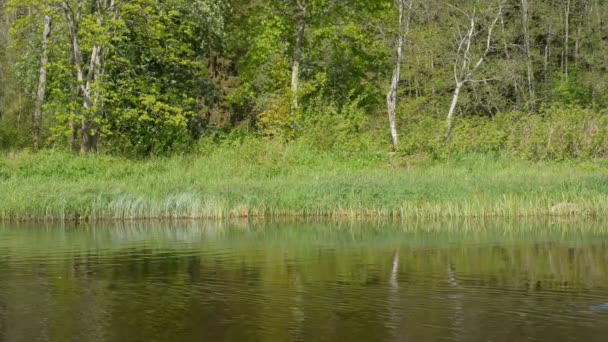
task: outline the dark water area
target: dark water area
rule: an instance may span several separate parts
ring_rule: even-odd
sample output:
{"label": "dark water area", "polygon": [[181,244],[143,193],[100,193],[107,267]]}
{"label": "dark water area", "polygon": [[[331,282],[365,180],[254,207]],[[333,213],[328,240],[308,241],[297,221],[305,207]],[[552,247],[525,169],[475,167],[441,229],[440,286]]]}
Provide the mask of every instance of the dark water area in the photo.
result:
{"label": "dark water area", "polygon": [[447,223],[252,223],[248,222],[105,225],[92,226],[0,225],[0,341],[433,341],[608,341],[608,227],[600,222],[477,222]]}

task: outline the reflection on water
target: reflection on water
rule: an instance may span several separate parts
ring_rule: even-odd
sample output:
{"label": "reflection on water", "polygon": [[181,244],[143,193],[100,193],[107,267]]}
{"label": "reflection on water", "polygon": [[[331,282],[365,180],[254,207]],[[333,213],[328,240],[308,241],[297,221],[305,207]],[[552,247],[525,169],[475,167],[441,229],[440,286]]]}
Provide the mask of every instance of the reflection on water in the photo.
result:
{"label": "reflection on water", "polygon": [[359,341],[605,341],[608,333],[608,231],[600,222],[499,222],[421,223],[408,226],[384,223],[306,223],[139,224],[120,226],[21,226],[0,225],[0,341]]}

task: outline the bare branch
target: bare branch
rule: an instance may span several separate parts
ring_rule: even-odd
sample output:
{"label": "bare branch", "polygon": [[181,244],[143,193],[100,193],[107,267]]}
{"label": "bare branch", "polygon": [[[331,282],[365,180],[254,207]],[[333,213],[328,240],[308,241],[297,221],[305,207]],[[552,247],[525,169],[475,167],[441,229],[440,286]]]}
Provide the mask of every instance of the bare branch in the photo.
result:
{"label": "bare branch", "polygon": [[470,63],[470,50],[475,30],[475,21],[474,16],[470,16],[470,27],[468,32],[465,36],[466,47],[463,53],[463,59],[460,76],[460,81],[465,81],[470,75],[469,69]]}
{"label": "bare branch", "polygon": [[465,43],[466,37],[462,37],[460,43],[458,47],[457,54],[456,56],[457,60],[454,64],[453,69],[455,80],[457,82],[459,81],[462,76],[462,72],[461,74],[458,74],[457,67],[458,69],[458,59],[460,55],[463,48],[463,46]]}
{"label": "bare branch", "polygon": [[[469,82],[488,82],[499,78],[489,78],[477,80],[471,79],[472,74],[481,66],[491,49],[493,31],[495,26],[502,15],[502,8],[503,0],[500,0],[498,14],[492,22],[488,29],[488,34],[484,51],[475,65],[471,68],[471,48],[475,34],[475,26],[476,8],[471,15],[449,4],[447,5],[462,13],[468,18],[470,23],[468,31],[463,38],[458,26],[458,32],[461,39],[456,54],[456,58],[454,64],[454,74],[455,86],[450,107],[447,116],[447,126],[446,141],[450,139],[453,128],[455,115],[460,94],[463,86]],[[460,66],[460,73],[457,72]]]}
{"label": "bare branch", "polygon": [[491,77],[493,78],[477,79],[471,79],[467,80],[467,82],[474,83],[483,83],[493,81],[502,80],[502,78],[500,77]]}
{"label": "bare branch", "polygon": [[491,49],[491,42],[492,38],[493,30],[498,21],[502,15],[502,11],[503,5],[501,0],[499,4],[499,7],[498,12],[488,30],[487,42],[486,43],[486,48],[484,52],[476,64],[473,69],[473,72],[477,70],[481,65],[485,59]]}
{"label": "bare branch", "polygon": [[455,10],[466,16],[468,18],[470,18],[470,15],[468,13],[461,9],[449,3],[446,3],[447,6],[450,7]]}

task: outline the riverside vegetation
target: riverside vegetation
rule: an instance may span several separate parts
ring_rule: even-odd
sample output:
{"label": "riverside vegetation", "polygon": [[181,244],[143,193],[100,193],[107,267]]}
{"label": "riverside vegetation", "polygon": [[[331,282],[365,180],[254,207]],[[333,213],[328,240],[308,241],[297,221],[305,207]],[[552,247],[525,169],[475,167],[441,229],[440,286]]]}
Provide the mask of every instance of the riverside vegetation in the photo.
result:
{"label": "riverside vegetation", "polygon": [[0,0],[0,199],[1,220],[74,220],[296,216],[363,217],[445,217],[578,215],[604,216],[608,209],[608,149],[607,4],[600,1],[554,0],[437,1],[433,0]]}
{"label": "riverside vegetation", "polygon": [[0,218],[7,220],[62,220],[71,219],[93,221],[108,219],[124,220],[154,218],[207,218],[295,216],[349,218],[373,217],[396,218],[514,217],[551,216],[605,216],[608,212],[608,162],[533,162],[487,154],[467,155],[441,161],[421,161],[376,155],[358,156],[314,150],[304,145],[285,145],[258,140],[248,140],[238,145],[230,144],[218,146],[198,157],[187,156],[134,161],[116,157],[73,156],[62,152],[26,153],[5,156],[0,159]]}

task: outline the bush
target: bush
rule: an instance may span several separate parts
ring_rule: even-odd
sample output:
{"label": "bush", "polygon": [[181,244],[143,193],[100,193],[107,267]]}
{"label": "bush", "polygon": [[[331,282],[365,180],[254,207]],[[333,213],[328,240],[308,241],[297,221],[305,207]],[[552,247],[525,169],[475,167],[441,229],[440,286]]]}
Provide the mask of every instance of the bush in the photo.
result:
{"label": "bush", "polygon": [[345,104],[341,108],[333,102],[324,101],[320,96],[310,101],[305,111],[303,112],[297,132],[297,139],[304,144],[308,144],[321,151],[336,151],[350,153],[365,153],[379,150],[384,141],[370,132],[370,124],[368,116],[364,109],[360,105],[358,100],[352,101]]}
{"label": "bush", "polygon": [[21,123],[21,125],[18,124],[16,118],[9,116],[0,117],[0,150],[19,149],[25,148],[31,144],[32,138],[29,134],[29,129],[24,130],[24,127],[19,126],[29,125],[29,123]]}
{"label": "bush", "polygon": [[608,138],[605,133],[608,132],[608,117],[606,113],[587,110],[574,106],[567,107],[551,107],[542,111],[540,115],[522,115],[513,125],[507,137],[506,150],[510,153],[534,160],[594,159],[608,157]]}
{"label": "bush", "polygon": [[445,141],[446,124],[443,119],[415,112],[406,117],[404,126],[400,128],[401,136],[400,153],[406,155],[426,154],[433,159],[444,159],[451,156],[474,153],[491,153],[516,156],[532,160],[598,159],[608,157],[608,114],[575,106],[555,106],[544,109],[538,114],[526,114],[519,112],[501,113],[492,118],[482,117],[472,117],[458,118],[453,134],[449,142]]}

